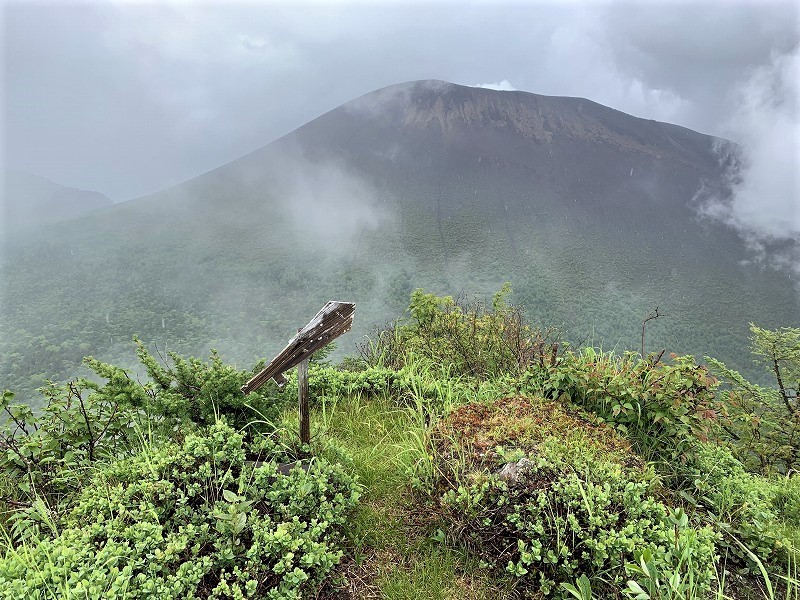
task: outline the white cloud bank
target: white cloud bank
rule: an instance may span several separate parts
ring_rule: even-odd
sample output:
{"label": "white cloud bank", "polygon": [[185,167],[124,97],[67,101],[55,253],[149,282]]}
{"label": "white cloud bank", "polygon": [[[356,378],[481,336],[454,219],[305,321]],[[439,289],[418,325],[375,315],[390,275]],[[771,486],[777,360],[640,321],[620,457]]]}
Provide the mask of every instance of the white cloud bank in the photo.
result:
{"label": "white cloud bank", "polygon": [[750,237],[766,239],[800,239],[800,47],[791,52],[773,56],[770,64],[753,70],[734,92],[736,109],[725,125],[726,137],[741,143],[741,154],[732,162],[730,185],[733,195],[728,199],[713,198],[705,207],[705,212],[735,227]]}
{"label": "white cloud bank", "polygon": [[482,88],[499,91],[517,91],[517,89],[510,83],[508,79],[504,79],[498,83],[488,83],[476,84],[471,87]]}

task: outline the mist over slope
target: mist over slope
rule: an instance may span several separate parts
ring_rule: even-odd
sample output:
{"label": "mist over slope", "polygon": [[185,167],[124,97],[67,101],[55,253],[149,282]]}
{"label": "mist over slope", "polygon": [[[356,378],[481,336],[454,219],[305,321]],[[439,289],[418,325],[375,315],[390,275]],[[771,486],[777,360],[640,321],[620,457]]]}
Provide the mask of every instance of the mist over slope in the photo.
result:
{"label": "mist over slope", "polygon": [[109,206],[113,203],[109,198],[98,192],[73,188],[55,183],[43,177],[19,170],[4,168],[0,170],[0,215],[2,219],[0,234],[19,228],[29,229],[43,224],[50,223],[77,216],[98,208]]}
{"label": "mist over slope", "polygon": [[[105,208],[41,233],[10,241],[0,276],[3,283],[0,323],[0,386],[27,391],[47,377],[71,373],[85,354],[117,360],[129,356],[131,335],[182,352],[201,352],[212,346],[242,364],[273,353],[330,298],[358,303],[354,331],[340,343],[346,352],[376,325],[399,316],[416,286],[443,293],[489,294],[507,280],[514,284],[513,302],[524,304],[535,323],[562,326],[573,343],[587,340],[611,349],[638,348],[641,320],[656,305],[667,316],[649,324],[648,348],[713,355],[746,371],[747,322],[774,327],[800,324],[800,303],[791,270],[756,261],[739,233],[701,213],[704,196],[725,197],[730,180],[718,150],[732,144],[678,126],[637,118],[586,100],[466,87],[435,81],[421,81],[384,88],[334,109],[271,144],[183,184],[146,197]],[[782,240],[777,246],[797,248],[798,240]]]}

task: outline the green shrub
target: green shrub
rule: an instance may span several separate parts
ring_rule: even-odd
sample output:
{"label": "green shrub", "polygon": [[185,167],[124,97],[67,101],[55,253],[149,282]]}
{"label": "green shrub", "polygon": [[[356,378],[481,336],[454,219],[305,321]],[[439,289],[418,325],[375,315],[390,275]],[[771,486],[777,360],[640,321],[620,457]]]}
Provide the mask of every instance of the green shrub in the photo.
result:
{"label": "green shrub", "polygon": [[751,352],[756,360],[774,380],[774,387],[765,387],[749,382],[738,372],[727,367],[719,361],[705,357],[713,371],[722,378],[726,394],[720,395],[725,409],[723,422],[737,456],[750,470],[766,474],[771,472],[790,473],[800,468],[800,374],[800,328],[762,329],[751,323]]}
{"label": "green shrub", "polygon": [[611,353],[601,353],[589,347],[577,352],[567,352],[554,367],[532,368],[526,373],[523,384],[524,388],[542,392],[555,399],[562,398],[593,412],[615,427],[630,439],[636,450],[647,460],[659,463],[662,472],[689,460],[698,439],[706,439],[717,436],[717,406],[714,392],[716,383],[704,367],[696,365],[692,356],[673,357],[672,364],[639,359],[633,352],[619,357]]}
{"label": "green shrub", "polygon": [[490,307],[481,301],[458,301],[449,296],[437,296],[418,289],[413,292],[408,310],[411,318],[379,332],[362,349],[363,358],[370,365],[386,366],[398,370],[405,366],[409,355],[418,355],[440,364],[449,365],[453,376],[485,377],[520,373],[533,363],[554,363],[557,359],[559,344],[556,330],[541,331],[531,326],[527,321],[522,307],[509,304],[506,299],[511,292],[510,284],[505,284],[494,296]]}
{"label": "green shrub", "polygon": [[728,552],[729,559],[755,570],[756,566],[742,544],[765,564],[775,563],[780,564],[787,554],[793,552],[792,543],[783,533],[781,523],[797,527],[800,508],[800,482],[795,478],[767,478],[749,473],[738,459],[726,448],[712,444],[699,444],[693,462],[687,469],[692,485],[684,485],[683,495],[696,507],[703,509],[702,516],[720,533],[719,545]]}
{"label": "green shrub", "polygon": [[459,538],[475,549],[492,566],[502,568],[519,579],[522,586],[531,586],[545,595],[562,593],[557,584],[573,582],[580,574],[588,574],[592,581],[601,582],[607,598],[621,590],[626,579],[625,565],[636,561],[645,549],[662,566],[689,573],[702,589],[708,589],[713,575],[714,533],[708,528],[694,529],[686,522],[676,521],[674,512],[651,496],[649,486],[641,477],[617,464],[581,458],[579,454],[567,452],[562,445],[551,440],[542,444],[535,455],[531,454],[522,478],[517,481],[502,480],[496,473],[479,475],[442,495],[442,502]]}
{"label": "green shrub", "polygon": [[241,392],[241,386],[264,366],[260,363],[251,371],[242,371],[224,363],[218,353],[212,350],[210,360],[205,362],[192,357],[186,359],[174,353],[167,353],[172,365],[161,365],[139,340],[135,340],[137,345],[137,356],[151,379],[143,386],[147,396],[136,405],[150,414],[170,421],[183,422],[188,421],[201,425],[211,424],[222,414],[234,428],[242,429],[250,425],[257,425],[257,429],[271,431],[279,418],[284,395],[279,394],[276,384],[271,381],[256,391],[246,395]]}
{"label": "green shrub", "polygon": [[[398,370],[380,366],[369,366],[357,371],[337,369],[333,367],[316,367],[312,365],[309,369],[309,383],[310,395],[313,400],[318,400],[324,397],[357,396],[367,399],[378,396],[391,396],[396,404],[404,405],[422,402],[428,409],[441,408],[445,389],[466,395],[473,394],[480,385],[451,375],[449,365],[436,364],[421,355],[406,360],[406,364]],[[287,382],[280,394],[285,401],[295,401],[297,397],[297,378],[295,370],[286,375]]]}
{"label": "green shrub", "polygon": [[796,474],[791,476],[782,476],[776,477],[772,480],[772,484],[774,491],[773,504],[777,513],[785,524],[795,528],[800,529],[800,477]]}
{"label": "green shrub", "polygon": [[171,354],[172,367],[161,366],[137,339],[137,353],[150,379],[141,384],[125,370],[89,357],[83,361],[103,383],[87,378],[78,378],[63,384],[50,383],[39,391],[47,398],[44,408],[36,414],[26,405],[13,404],[14,394],[3,391],[0,407],[8,417],[0,427],[0,475],[19,484],[14,498],[4,498],[29,504],[40,497],[57,506],[78,491],[98,467],[129,452],[131,440],[138,441],[138,421],[146,422],[146,429],[157,428],[170,435],[179,430],[211,424],[221,415],[237,430],[252,425],[261,432],[271,432],[280,416],[283,401],[273,383],[245,396],[239,389],[253,374],[224,364],[214,351],[208,363]]}
{"label": "green shrub", "polygon": [[30,502],[41,496],[51,503],[58,503],[78,491],[96,467],[127,449],[129,440],[133,437],[133,425],[135,417],[127,398],[121,398],[115,393],[108,393],[108,388],[86,379],[78,379],[62,385],[51,384],[42,390],[48,402],[38,414],[34,414],[29,406],[13,403],[14,395],[7,391],[3,393],[1,408],[8,417],[0,428],[0,477],[16,483],[14,494],[3,495],[3,500]]}
{"label": "green shrub", "polygon": [[686,513],[679,509],[669,517],[676,529],[686,533],[676,537],[674,543],[665,547],[647,548],[637,554],[638,562],[626,564],[625,570],[632,579],[628,579],[625,595],[633,600],[691,600],[709,598],[707,581],[703,578],[704,572],[695,565],[699,557],[695,554],[698,532],[688,527],[689,519]]}
{"label": "green shrub", "polygon": [[[188,434],[182,444],[170,443],[144,449],[141,453],[103,469],[81,494],[74,509],[59,522],[59,535],[28,540],[17,548],[10,548],[0,563],[0,598],[29,598],[242,598],[253,597],[277,599],[299,598],[313,588],[337,565],[342,553],[338,546],[349,514],[359,499],[358,485],[339,467],[320,459],[313,460],[307,472],[298,467],[282,475],[276,462],[287,458],[269,438],[257,438],[246,444],[241,434],[220,421],[204,432]],[[246,459],[258,457],[261,463],[255,468]]]}
{"label": "green shrub", "polygon": [[[402,374],[390,368],[375,366],[368,367],[358,370],[342,370],[329,366],[318,366],[312,364],[309,368],[309,390],[311,399],[315,400],[325,396],[330,397],[348,395],[361,395],[366,397],[389,393],[402,387]],[[297,372],[293,370],[286,374],[287,382],[281,392],[282,397],[288,401],[297,400]]]}
{"label": "green shrub", "polygon": [[632,353],[620,357],[586,348],[576,353],[568,352],[554,368],[530,369],[522,386],[542,390],[551,397],[569,400],[593,412],[628,437],[638,453],[655,464],[672,493],[689,500],[696,512],[696,518],[710,525],[718,533],[719,545],[736,565],[755,568],[748,549],[765,563],[780,560],[793,545],[783,532],[782,523],[793,514],[799,496],[792,485],[777,485],[776,480],[751,475],[731,452],[716,443],[727,438],[721,417],[724,408],[716,394],[716,382],[704,367],[696,365],[690,356],[674,357],[671,363],[642,360]]}

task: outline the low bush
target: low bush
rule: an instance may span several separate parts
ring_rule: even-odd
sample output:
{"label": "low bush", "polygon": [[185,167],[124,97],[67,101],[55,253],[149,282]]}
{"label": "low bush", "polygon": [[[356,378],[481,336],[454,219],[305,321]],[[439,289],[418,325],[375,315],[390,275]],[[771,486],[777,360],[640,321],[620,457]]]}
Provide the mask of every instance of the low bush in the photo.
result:
{"label": "low bush", "polygon": [[785,526],[797,528],[800,509],[800,482],[797,478],[779,477],[768,478],[748,473],[744,466],[727,448],[707,443],[699,444],[692,463],[686,470],[688,482],[683,485],[682,496],[702,512],[698,514],[719,532],[719,546],[726,551],[731,562],[741,564],[756,572],[758,568],[750,556],[751,552],[765,564],[779,565],[800,548],[794,548],[794,542],[784,533]]}
{"label": "low bush", "polygon": [[[135,340],[137,345],[137,354],[150,379],[143,387],[146,397],[137,403],[137,407],[142,408],[150,415],[172,421],[202,425],[213,424],[219,415],[224,415],[229,424],[238,430],[252,425],[262,431],[272,431],[281,413],[283,397],[273,381],[246,395],[241,392],[241,386],[263,367],[263,363],[257,364],[252,371],[242,371],[224,363],[216,351],[212,351],[208,363],[195,358],[184,358],[174,353],[168,353],[169,364],[160,364],[139,340]],[[130,396],[139,399],[139,395]]]}
{"label": "low bush", "polygon": [[262,432],[273,432],[283,407],[283,399],[273,383],[247,395],[241,393],[240,386],[254,374],[225,364],[214,351],[209,362],[170,354],[172,366],[160,365],[137,339],[137,354],[150,379],[141,383],[122,368],[87,357],[84,362],[96,378],[78,378],[63,384],[51,383],[40,390],[47,400],[44,408],[35,414],[28,405],[14,404],[14,394],[3,391],[0,407],[7,417],[0,425],[0,476],[17,484],[17,493],[6,499],[5,511],[9,510],[8,501],[25,505],[43,497],[50,505],[58,505],[80,490],[97,468],[127,454],[139,441],[139,429],[158,429],[170,437],[180,431],[211,424],[221,415],[236,429],[250,427]]}
{"label": "low bush", "polygon": [[596,414],[629,438],[639,454],[649,461],[660,463],[661,471],[669,470],[671,465],[685,463],[690,460],[698,439],[718,438],[717,407],[715,393],[716,381],[704,367],[696,365],[692,356],[674,356],[671,364],[648,359],[642,360],[632,353],[617,356],[611,353],[602,353],[588,347],[576,352],[567,352],[554,367],[531,369],[525,374],[523,388],[543,393],[549,397],[574,403]]}
{"label": "low bush", "polygon": [[785,474],[800,471],[800,328],[783,328],[775,330],[766,330],[751,324],[751,352],[755,360],[774,381],[774,387],[766,387],[749,382],[738,372],[727,367],[719,361],[705,357],[711,367],[724,383],[721,401],[724,409],[722,421],[732,446],[740,460],[752,471],[766,474],[777,472]]}
{"label": "low bush", "polygon": [[751,570],[758,569],[749,552],[767,564],[781,565],[787,554],[794,552],[796,534],[786,532],[785,524],[791,525],[798,497],[791,477],[785,477],[779,486],[778,479],[751,475],[726,446],[729,438],[724,428],[726,405],[716,394],[717,382],[704,367],[696,365],[690,356],[674,357],[670,363],[641,359],[630,352],[622,357],[585,348],[580,351],[566,353],[554,368],[528,370],[523,381],[523,387],[542,391],[550,397],[573,402],[594,413],[628,438],[636,451],[657,468],[665,488],[661,492],[673,496],[675,503],[689,502],[695,521],[710,525],[718,533],[718,545],[726,554],[731,564]]}
{"label": "low bush", "polygon": [[[438,364],[420,355],[408,359],[405,365],[397,370],[379,366],[366,366],[359,370],[342,370],[331,367],[316,367],[312,365],[309,369],[309,387],[311,396],[316,402],[323,398],[334,398],[344,396],[357,396],[367,400],[376,397],[390,397],[397,406],[406,406],[421,403],[428,412],[440,412],[453,396],[464,398],[475,395],[477,390],[488,385],[508,387],[512,382],[500,378],[489,381],[472,380],[451,375],[449,365]],[[284,401],[294,401],[297,397],[297,376],[295,371],[286,375],[287,382],[281,393]]]}
{"label": "low bush", "polygon": [[511,292],[510,284],[506,284],[494,295],[490,307],[480,300],[458,301],[449,296],[437,296],[419,289],[413,291],[408,311],[410,318],[381,331],[362,347],[362,356],[367,364],[384,366],[399,370],[406,365],[409,355],[418,355],[438,363],[449,365],[453,376],[487,377],[505,374],[520,374],[532,364],[555,363],[559,352],[559,333],[554,329],[543,331],[528,324],[523,308],[511,304],[506,300]]}
{"label": "low bush", "polygon": [[7,551],[0,563],[0,597],[9,599],[28,598],[245,598],[296,599],[308,593],[332,570],[342,555],[339,545],[349,515],[359,499],[359,488],[342,468],[314,458],[306,470],[298,466],[284,474],[277,462],[290,458],[269,438],[257,437],[246,443],[241,433],[220,421],[204,431],[187,435],[183,442],[147,447],[135,456],[102,469],[80,495],[74,508],[55,524],[58,534],[31,539]]}
{"label": "low bush", "polygon": [[[348,395],[360,395],[367,398],[376,395],[388,394],[402,387],[402,373],[388,368],[376,366],[366,367],[356,370],[343,370],[328,366],[320,366],[312,364],[309,368],[309,385],[310,397],[315,400],[325,397],[332,397]],[[281,392],[283,398],[287,400],[295,400],[297,396],[297,376],[296,371],[291,371],[285,375],[287,381]]]}
{"label": "low bush", "polygon": [[565,594],[560,583],[571,584],[581,575],[588,575],[599,598],[621,594],[629,577],[628,565],[638,564],[644,554],[661,569],[692,578],[699,590],[708,590],[713,574],[715,533],[708,527],[693,528],[685,515],[655,499],[654,490],[655,477],[617,431],[582,410],[542,398],[513,397],[482,403],[470,403],[452,412],[433,432],[438,479],[430,483],[446,522],[452,522],[451,534],[478,554],[489,565],[517,578],[520,588],[548,595]]}
{"label": "low bush", "polygon": [[549,441],[540,445],[536,453],[528,456],[518,480],[504,480],[494,472],[476,476],[442,495],[442,503],[458,537],[479,553],[488,564],[505,570],[519,580],[522,588],[535,589],[545,595],[562,594],[559,584],[572,582],[581,574],[589,575],[600,597],[612,597],[623,589],[628,577],[626,565],[637,562],[644,551],[662,569],[678,570],[684,578],[691,576],[700,590],[709,590],[714,571],[714,533],[708,528],[694,529],[674,511],[652,497],[648,483],[618,464],[579,460],[559,443]]}
{"label": "low bush", "polygon": [[127,451],[134,434],[136,411],[131,408],[129,397],[107,392],[107,388],[87,379],[78,379],[62,385],[52,384],[42,390],[48,401],[40,413],[35,414],[28,405],[13,404],[14,395],[7,391],[3,393],[1,407],[7,417],[0,427],[0,477],[17,485],[12,494],[1,496],[0,505],[4,512],[17,502],[25,504],[42,497],[52,504],[58,504],[78,492],[96,467]]}

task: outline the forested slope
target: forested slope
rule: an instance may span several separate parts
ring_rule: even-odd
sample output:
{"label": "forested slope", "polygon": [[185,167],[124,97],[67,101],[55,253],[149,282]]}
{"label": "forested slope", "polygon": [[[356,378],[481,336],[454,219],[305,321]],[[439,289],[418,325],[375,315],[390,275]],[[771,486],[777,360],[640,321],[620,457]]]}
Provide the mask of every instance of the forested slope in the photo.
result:
{"label": "forested slope", "polygon": [[277,350],[306,317],[330,298],[357,302],[359,309],[354,340],[398,314],[414,287],[486,295],[508,280],[536,323],[562,326],[569,340],[622,349],[639,348],[642,318],[657,305],[664,316],[649,324],[647,348],[716,356],[745,371],[752,367],[738,350],[746,344],[749,321],[770,327],[798,325],[800,300],[790,272],[755,260],[736,231],[701,216],[698,208],[710,194],[728,194],[725,172],[713,147],[724,142],[677,126],[635,118],[586,100],[471,88],[438,82],[417,82],[379,90],[338,108],[265,147],[182,185],[6,241],[0,275],[3,284],[0,320],[0,375],[4,386],[28,394],[47,377],[62,377],[74,371],[85,354],[124,361],[133,334],[178,351],[201,353],[214,346],[242,366]]}

